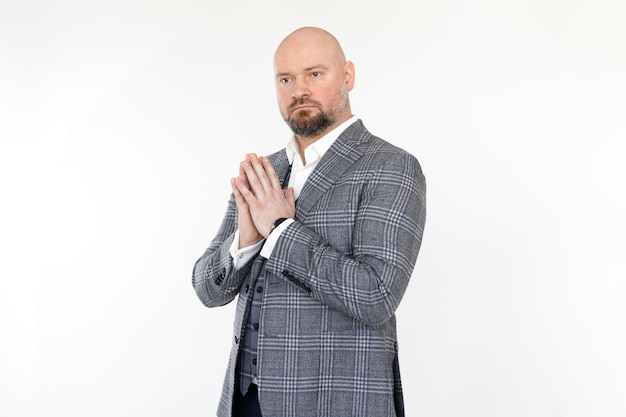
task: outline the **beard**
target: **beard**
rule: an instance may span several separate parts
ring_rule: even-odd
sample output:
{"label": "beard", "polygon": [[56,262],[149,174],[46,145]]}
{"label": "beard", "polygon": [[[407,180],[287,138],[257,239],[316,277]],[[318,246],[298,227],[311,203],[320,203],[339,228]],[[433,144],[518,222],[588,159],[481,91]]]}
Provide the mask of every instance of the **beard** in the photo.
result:
{"label": "beard", "polygon": [[301,137],[314,137],[319,135],[326,131],[335,121],[329,115],[322,111],[311,117],[311,110],[304,110],[292,116],[288,117],[286,121],[294,134]]}
{"label": "beard", "polygon": [[[320,102],[306,98],[301,98],[294,101],[287,109],[287,115],[284,119],[295,135],[304,138],[312,138],[320,136],[337,122],[349,104],[348,95],[348,91],[345,85],[343,85],[335,98],[329,104],[325,111]],[[293,108],[305,105],[317,108],[319,112],[315,115],[313,110],[309,109],[293,112]]]}

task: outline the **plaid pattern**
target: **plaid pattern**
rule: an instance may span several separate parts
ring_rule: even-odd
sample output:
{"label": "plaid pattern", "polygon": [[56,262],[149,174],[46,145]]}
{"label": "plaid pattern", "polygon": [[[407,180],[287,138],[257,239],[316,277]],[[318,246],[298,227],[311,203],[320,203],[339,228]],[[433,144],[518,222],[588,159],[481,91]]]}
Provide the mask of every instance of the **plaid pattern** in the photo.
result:
{"label": "plaid pattern", "polygon": [[[243,289],[246,293],[251,291],[251,303],[245,323],[245,329],[243,335],[243,343],[240,349],[238,371],[240,379],[239,386],[242,395],[245,396],[251,383],[257,383],[258,341],[260,323],[260,317],[263,298],[262,294],[265,289],[265,274],[263,268],[258,275],[254,284],[254,288],[248,285]],[[286,188],[289,182],[289,178],[291,171],[291,165],[282,180],[281,183],[282,188]]]}
{"label": "plaid pattern", "polygon": [[[343,132],[324,156],[305,184],[296,206],[296,221],[283,232],[267,262],[258,257],[242,269],[234,271],[228,249],[237,226],[236,206],[231,195],[226,215],[216,236],[205,253],[195,264],[192,282],[199,297],[207,307],[224,305],[239,295],[234,326],[233,346],[217,416],[226,417],[231,413],[236,363],[249,308],[250,291],[245,291],[262,271],[265,280],[258,338],[258,367],[259,399],[264,417],[375,417],[404,415],[398,360],[395,313],[409,282],[420,247],[425,219],[425,181],[418,162],[412,155],[372,135],[357,121]],[[286,173],[288,162],[284,150],[269,156],[280,177]]]}
{"label": "plaid pattern", "polygon": [[245,288],[246,292],[251,291],[251,303],[245,324],[245,329],[243,335],[243,342],[240,349],[239,364],[240,389],[243,396],[247,393],[248,388],[252,382],[257,383],[258,343],[258,338],[260,326],[260,319],[262,303],[263,298],[262,294],[265,289],[265,275],[262,271],[257,278],[254,287]]}

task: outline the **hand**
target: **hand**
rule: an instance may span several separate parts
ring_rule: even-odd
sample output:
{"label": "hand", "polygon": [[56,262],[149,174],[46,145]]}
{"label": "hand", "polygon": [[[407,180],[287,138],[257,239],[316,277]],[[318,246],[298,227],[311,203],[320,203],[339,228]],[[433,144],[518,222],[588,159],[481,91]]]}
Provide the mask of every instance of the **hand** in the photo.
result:
{"label": "hand", "polygon": [[[239,242],[238,247],[241,248],[250,246],[258,242],[264,238],[258,231],[252,219],[249,206],[236,184],[236,180],[240,182],[241,186],[249,188],[246,172],[243,168],[243,161],[239,168],[239,178],[231,178],[231,185],[235,198],[238,209]],[[256,154],[246,154],[246,161],[253,157],[256,158]]]}
{"label": "hand", "polygon": [[[277,175],[268,158],[264,157],[259,158],[254,154],[248,154],[245,161],[240,164],[240,177],[232,180],[233,190],[237,190],[235,194],[239,208],[245,202],[247,215],[245,219],[249,224],[250,218],[259,235],[265,237],[269,235],[274,221],[280,217],[293,218],[295,214],[295,200],[293,188],[282,189]],[[240,237],[242,228],[240,224]]]}

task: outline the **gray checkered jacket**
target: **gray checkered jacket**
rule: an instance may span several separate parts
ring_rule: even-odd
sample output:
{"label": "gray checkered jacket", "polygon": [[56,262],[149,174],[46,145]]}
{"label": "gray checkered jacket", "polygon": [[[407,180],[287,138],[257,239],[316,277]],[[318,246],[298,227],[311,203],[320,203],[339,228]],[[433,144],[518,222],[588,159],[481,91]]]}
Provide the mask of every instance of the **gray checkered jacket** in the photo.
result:
{"label": "gray checkered jacket", "polygon": [[[405,292],[414,268],[421,242],[425,219],[425,180],[418,162],[414,156],[371,134],[359,120],[347,128],[331,146],[305,184],[296,204],[296,221],[282,232],[270,258],[264,264],[259,256],[241,269],[235,270],[229,251],[237,225],[237,210],[233,195],[229,200],[226,214],[213,241],[194,266],[192,282],[198,297],[208,307],[223,306],[238,297],[231,354],[217,413],[219,417],[230,417],[235,383],[235,368],[251,294],[249,289],[262,269],[265,279],[258,345],[258,376],[259,398],[263,417],[404,417],[404,410],[398,360],[395,312]],[[269,155],[280,179],[286,174],[289,164],[285,150]]]}

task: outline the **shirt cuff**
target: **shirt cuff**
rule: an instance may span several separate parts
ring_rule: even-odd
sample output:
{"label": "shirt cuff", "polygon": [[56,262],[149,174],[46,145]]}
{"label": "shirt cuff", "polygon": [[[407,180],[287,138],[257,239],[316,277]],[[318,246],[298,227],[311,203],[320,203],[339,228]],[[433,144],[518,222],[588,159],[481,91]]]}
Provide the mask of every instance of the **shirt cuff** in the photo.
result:
{"label": "shirt cuff", "polygon": [[266,239],[261,250],[260,255],[265,258],[269,259],[272,252],[279,237],[286,228],[296,220],[289,218],[282,222],[279,226],[274,229]]}
{"label": "shirt cuff", "polygon": [[233,266],[236,270],[240,268],[253,258],[258,251],[259,247],[263,246],[263,240],[262,240],[251,246],[245,247],[240,249],[238,248],[239,242],[239,231],[237,230],[235,234],[234,238],[229,250],[230,254],[233,259]]}

